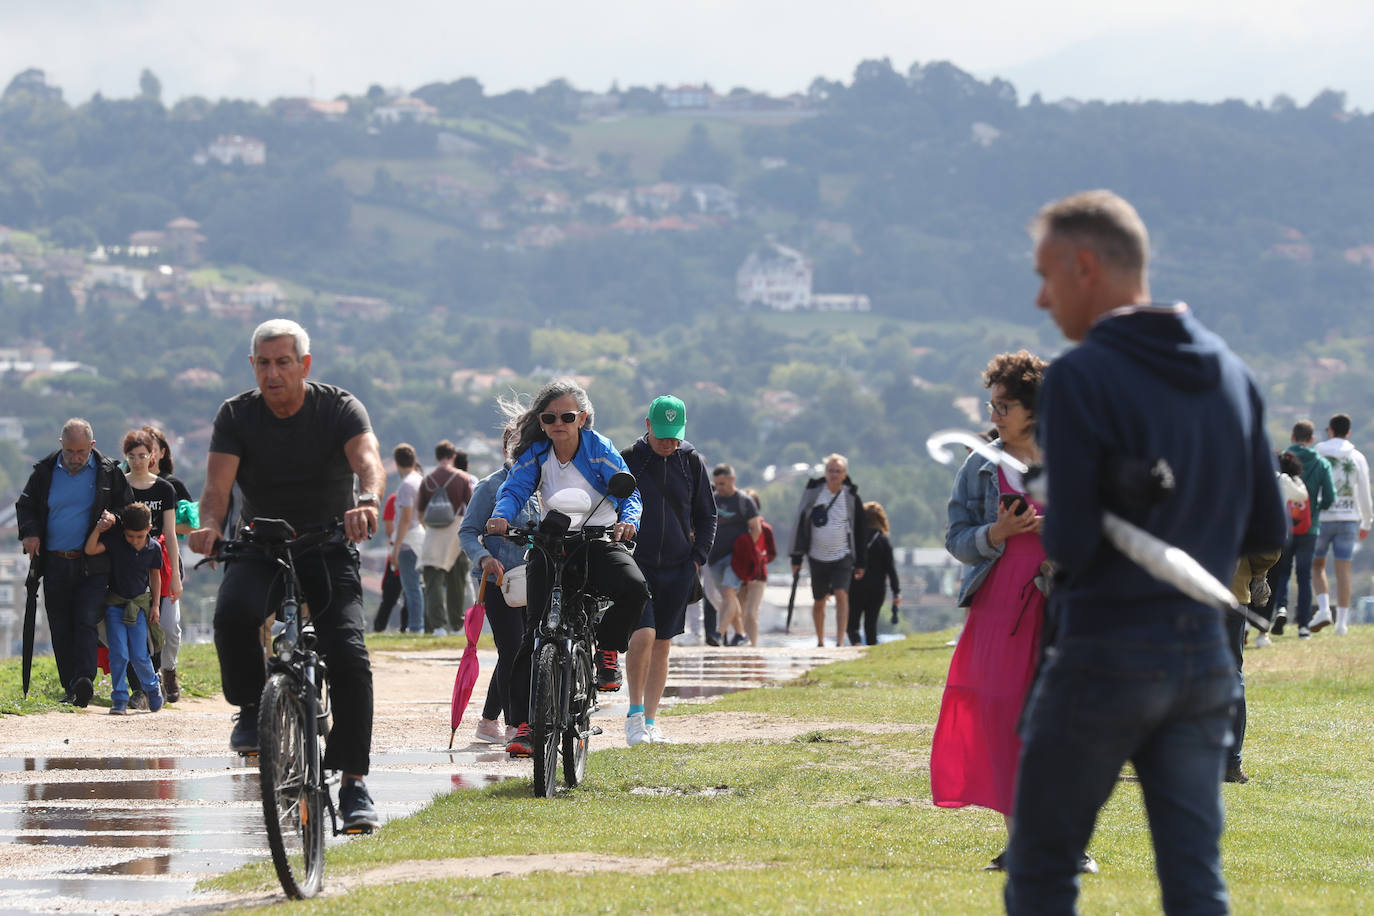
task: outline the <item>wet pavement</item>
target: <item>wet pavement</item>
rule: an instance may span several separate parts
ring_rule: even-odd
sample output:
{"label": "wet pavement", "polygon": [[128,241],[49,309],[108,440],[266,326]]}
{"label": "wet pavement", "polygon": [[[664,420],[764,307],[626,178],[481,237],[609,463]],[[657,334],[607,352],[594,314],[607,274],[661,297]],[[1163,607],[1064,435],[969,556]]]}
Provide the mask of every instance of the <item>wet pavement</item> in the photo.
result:
{"label": "wet pavement", "polygon": [[[92,755],[89,739],[27,744],[14,734],[0,741],[0,913],[150,913],[215,907],[215,898],[195,892],[196,882],[268,856],[255,760],[222,753],[227,708],[195,712],[200,700],[179,704],[158,716],[200,715],[214,718],[213,739],[178,742],[176,755],[119,757]],[[423,698],[390,697],[379,691],[369,787],[383,822],[413,813],[441,794],[529,776],[529,762],[510,760],[498,746],[469,743],[495,653],[480,652],[483,673],[453,750],[448,750],[448,696],[426,685]],[[855,650],[805,650],[811,638],[772,636],[763,649],[674,647],[664,704],[700,702],[719,695],[791,678]],[[440,650],[421,653],[389,653],[417,670],[416,683],[450,683],[461,652]],[[606,734],[593,739],[592,750],[624,745],[623,726],[627,701],[624,693],[604,694],[597,717]],[[440,725],[424,736],[393,725],[389,738],[385,724],[403,713],[414,718],[417,706]],[[23,729],[24,718],[1,719],[6,730]],[[143,716],[128,725],[160,725],[156,717]],[[70,756],[55,748],[71,746]]]}

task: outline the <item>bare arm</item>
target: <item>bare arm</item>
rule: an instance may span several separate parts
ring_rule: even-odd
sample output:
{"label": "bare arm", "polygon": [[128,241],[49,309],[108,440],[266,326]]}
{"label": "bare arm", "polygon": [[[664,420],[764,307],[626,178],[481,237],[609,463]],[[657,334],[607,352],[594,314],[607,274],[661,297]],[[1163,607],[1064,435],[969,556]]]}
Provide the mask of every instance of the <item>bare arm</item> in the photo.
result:
{"label": "bare arm", "polygon": [[179,549],[178,539],[175,535],[175,508],[163,510],[163,527],[164,537],[170,562],[170,593],[174,600],[180,598],[182,587],[180,572]]}
{"label": "bare arm", "polygon": [[100,535],[111,528],[115,521],[114,515],[105,509],[90,533],[84,546],[84,552],[88,555],[97,555],[105,552],[106,547],[100,540]]}
{"label": "bare arm", "polygon": [[360,493],[374,493],[378,499],[376,504],[359,506],[345,513],[344,519],[345,531],[351,541],[360,542],[372,536],[376,532],[385,478],[385,474],[380,457],[378,442],[374,434],[370,431],[355,436],[346,443],[344,449],[351,468],[358,478]]}
{"label": "bare arm", "polygon": [[409,531],[411,519],[414,514],[414,506],[406,506],[399,509],[396,525],[397,536],[392,547],[392,562],[399,570],[399,555],[405,536]]}
{"label": "bare arm", "polygon": [[219,539],[240,460],[238,456],[225,453],[210,452],[208,456],[206,482],[199,502],[201,527],[188,535],[188,546],[194,553],[207,554],[213,551],[215,544]]}
{"label": "bare arm", "polygon": [[159,622],[160,611],[161,579],[161,570],[157,568],[149,568],[149,584],[150,594],[152,598],[148,614],[149,622],[155,624]]}
{"label": "bare arm", "polygon": [[756,515],[748,520],[748,528],[751,538],[756,542],[762,531],[763,519],[761,515]]}

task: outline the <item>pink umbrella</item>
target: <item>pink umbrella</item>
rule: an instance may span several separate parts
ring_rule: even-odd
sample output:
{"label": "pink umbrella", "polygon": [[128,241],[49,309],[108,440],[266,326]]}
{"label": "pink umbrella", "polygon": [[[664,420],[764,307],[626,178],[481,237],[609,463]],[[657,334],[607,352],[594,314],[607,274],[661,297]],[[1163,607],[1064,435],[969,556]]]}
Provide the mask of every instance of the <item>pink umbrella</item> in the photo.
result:
{"label": "pink umbrella", "polygon": [[467,610],[465,620],[465,633],[467,642],[456,673],[451,702],[451,734],[449,748],[453,748],[453,741],[479,674],[480,666],[477,654],[477,644],[480,637],[485,616],[484,593],[487,578],[482,575],[477,602]]}

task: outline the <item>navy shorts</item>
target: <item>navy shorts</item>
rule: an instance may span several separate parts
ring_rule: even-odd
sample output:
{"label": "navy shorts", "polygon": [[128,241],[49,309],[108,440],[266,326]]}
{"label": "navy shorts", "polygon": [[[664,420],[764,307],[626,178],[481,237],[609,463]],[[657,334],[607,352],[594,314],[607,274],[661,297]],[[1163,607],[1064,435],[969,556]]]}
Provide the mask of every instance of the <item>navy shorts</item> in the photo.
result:
{"label": "navy shorts", "polygon": [[822,600],[834,592],[848,593],[852,579],[854,568],[854,554],[849,554],[836,561],[821,561],[808,556],[808,562],[810,571],[812,595],[814,600]]}
{"label": "navy shorts", "polygon": [[652,627],[656,632],[656,638],[660,640],[669,639],[684,632],[687,605],[695,580],[696,570],[695,563],[689,560],[681,566],[659,567],[642,567],[641,571],[650,591],[650,598],[646,603],[636,629]]}

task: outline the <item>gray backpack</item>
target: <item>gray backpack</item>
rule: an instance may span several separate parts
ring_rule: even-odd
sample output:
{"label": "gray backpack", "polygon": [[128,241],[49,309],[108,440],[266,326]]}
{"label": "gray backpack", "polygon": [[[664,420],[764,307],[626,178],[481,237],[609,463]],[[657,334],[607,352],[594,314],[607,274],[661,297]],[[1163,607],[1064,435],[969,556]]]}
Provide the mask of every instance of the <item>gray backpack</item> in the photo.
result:
{"label": "gray backpack", "polygon": [[428,528],[445,528],[451,526],[457,518],[457,512],[447,493],[446,486],[453,479],[452,476],[442,484],[432,490],[428,490],[432,495],[426,506],[422,519],[424,526]]}

